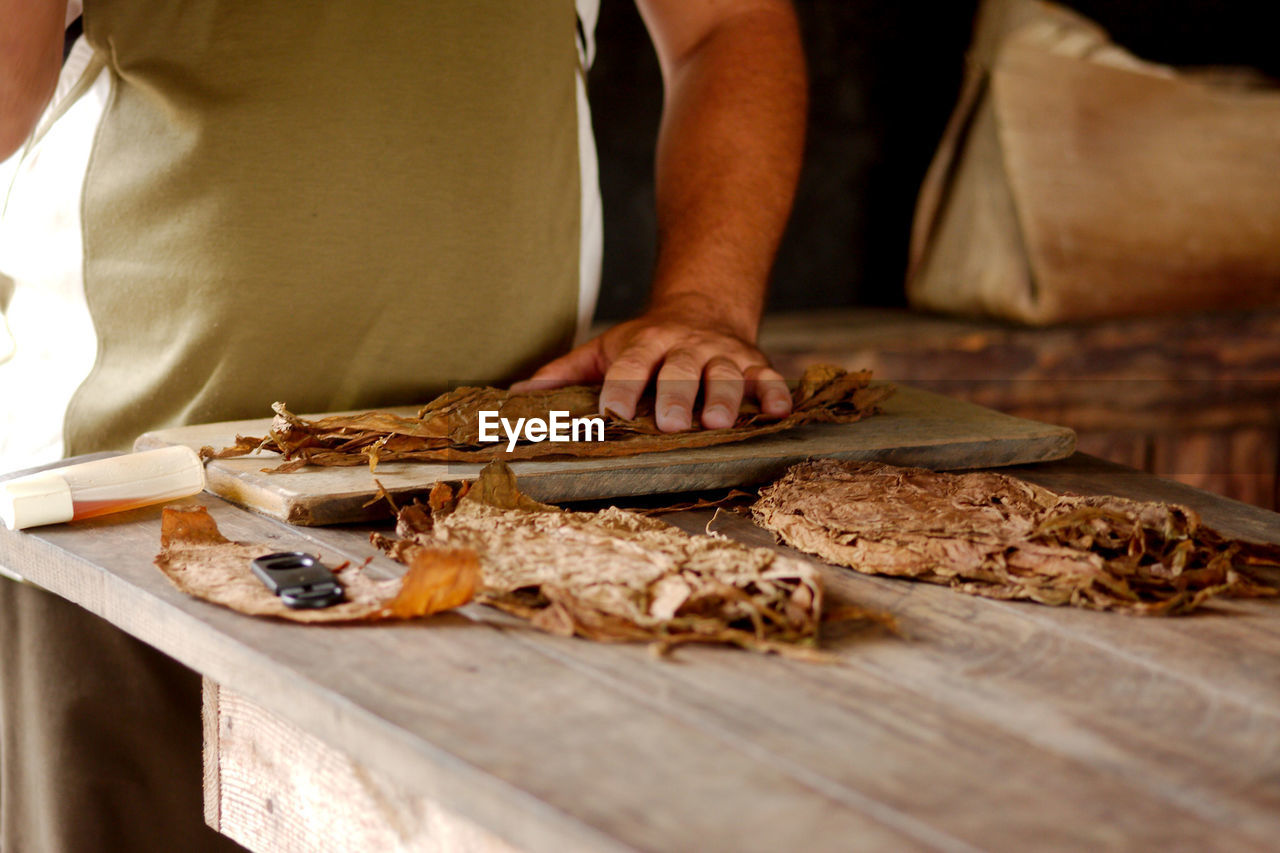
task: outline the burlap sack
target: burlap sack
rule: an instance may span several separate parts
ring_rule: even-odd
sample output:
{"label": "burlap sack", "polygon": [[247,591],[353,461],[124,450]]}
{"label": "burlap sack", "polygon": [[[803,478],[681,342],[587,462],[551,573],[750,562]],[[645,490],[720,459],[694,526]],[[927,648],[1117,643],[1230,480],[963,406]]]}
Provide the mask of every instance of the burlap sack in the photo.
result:
{"label": "burlap sack", "polygon": [[1103,30],[1067,9],[1039,0],[986,0],[980,10],[961,97],[921,190],[913,230],[907,293],[913,307],[945,312],[996,316],[1032,324],[1160,312],[1280,304],[1280,88],[1245,73],[1186,72],[1141,61],[1111,43]]}

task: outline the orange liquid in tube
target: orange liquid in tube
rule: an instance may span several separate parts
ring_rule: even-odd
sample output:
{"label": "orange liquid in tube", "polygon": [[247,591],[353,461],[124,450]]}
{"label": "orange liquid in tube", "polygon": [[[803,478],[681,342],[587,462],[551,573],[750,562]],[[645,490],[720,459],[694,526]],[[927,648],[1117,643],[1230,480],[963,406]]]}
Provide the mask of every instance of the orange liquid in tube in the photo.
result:
{"label": "orange liquid in tube", "polygon": [[176,446],[64,466],[0,483],[0,519],[11,529],[90,518],[194,495],[204,488],[204,467],[197,454],[188,447]]}
{"label": "orange liquid in tube", "polygon": [[151,505],[158,501],[142,498],[133,499],[84,501],[73,501],[73,512],[72,521],[77,521],[113,513],[125,511]]}

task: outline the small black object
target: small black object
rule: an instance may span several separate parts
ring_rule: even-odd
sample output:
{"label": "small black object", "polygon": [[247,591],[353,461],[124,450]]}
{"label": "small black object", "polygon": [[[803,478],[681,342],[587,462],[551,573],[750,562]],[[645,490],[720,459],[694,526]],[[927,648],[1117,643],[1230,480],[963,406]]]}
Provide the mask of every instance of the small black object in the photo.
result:
{"label": "small black object", "polygon": [[290,608],[299,609],[324,608],[341,602],[344,598],[343,590],[331,571],[314,556],[303,552],[282,552],[265,555],[251,561],[251,568],[255,575]]}

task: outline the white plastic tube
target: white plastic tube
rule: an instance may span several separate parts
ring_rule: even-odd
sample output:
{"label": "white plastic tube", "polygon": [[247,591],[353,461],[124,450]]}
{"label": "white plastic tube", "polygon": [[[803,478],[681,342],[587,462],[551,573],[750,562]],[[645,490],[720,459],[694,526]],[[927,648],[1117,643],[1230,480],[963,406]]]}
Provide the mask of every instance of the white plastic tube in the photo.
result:
{"label": "white plastic tube", "polygon": [[204,467],[196,452],[184,445],[159,449],[124,455],[61,467],[0,483],[0,518],[10,530],[83,519],[190,496],[205,488]]}

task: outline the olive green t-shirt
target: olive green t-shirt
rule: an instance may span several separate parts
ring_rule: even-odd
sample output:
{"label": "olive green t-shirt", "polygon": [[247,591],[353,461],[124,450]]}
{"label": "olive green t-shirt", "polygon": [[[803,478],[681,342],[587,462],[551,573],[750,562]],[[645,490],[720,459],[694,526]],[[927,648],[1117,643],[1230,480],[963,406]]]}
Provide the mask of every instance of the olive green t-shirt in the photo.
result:
{"label": "olive green t-shirt", "polygon": [[295,411],[319,411],[420,402],[454,382],[502,382],[518,377],[569,344],[577,313],[580,208],[574,3],[570,0],[420,0],[416,2],[259,2],[92,0],[85,8],[85,36],[106,58],[113,88],[90,158],[83,199],[86,298],[100,342],[96,364],[67,409],[67,453],[128,446],[143,431],[183,423],[265,416],[279,399]]}

